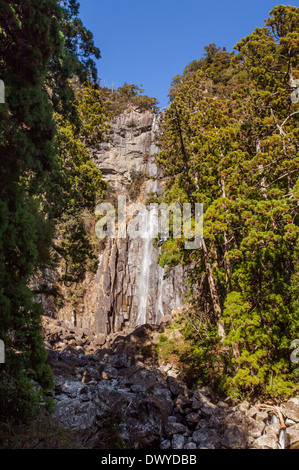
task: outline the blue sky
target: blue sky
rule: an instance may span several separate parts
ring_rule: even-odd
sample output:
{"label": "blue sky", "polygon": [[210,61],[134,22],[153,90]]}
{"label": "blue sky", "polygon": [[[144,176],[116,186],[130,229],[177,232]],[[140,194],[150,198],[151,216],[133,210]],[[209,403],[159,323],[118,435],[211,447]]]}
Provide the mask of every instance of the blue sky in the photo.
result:
{"label": "blue sky", "polygon": [[[214,42],[230,51],[239,40],[252,32],[256,26],[262,26],[271,8],[283,2],[269,0],[116,0],[80,0],[80,16],[85,26],[93,32],[96,45],[101,49],[101,58],[98,62],[99,77],[104,85],[118,87],[126,83],[142,84],[146,94],[156,97],[160,102],[160,106],[165,107],[168,102],[167,94],[171,80],[177,73],[181,73],[187,64],[203,55],[204,46]],[[284,3],[299,7],[298,0]]]}

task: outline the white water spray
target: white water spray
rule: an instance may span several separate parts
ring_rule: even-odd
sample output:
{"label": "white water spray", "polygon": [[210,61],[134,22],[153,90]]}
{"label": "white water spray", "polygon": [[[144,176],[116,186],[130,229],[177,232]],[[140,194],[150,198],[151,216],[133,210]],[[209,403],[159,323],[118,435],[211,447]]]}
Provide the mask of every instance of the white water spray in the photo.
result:
{"label": "white water spray", "polygon": [[[143,242],[142,260],[141,271],[139,281],[139,300],[138,311],[136,321],[136,325],[141,325],[147,323],[147,311],[149,299],[150,273],[154,256],[154,251],[153,240],[157,233],[158,229],[157,225],[158,219],[156,210],[153,209],[145,212],[142,222],[143,224],[143,231],[145,235]],[[150,159],[148,167],[148,174],[152,179],[148,181],[147,186],[146,194],[158,192],[158,185],[157,176],[158,172],[157,167],[153,159],[153,155],[157,153],[158,149],[153,141],[150,148]],[[158,272],[158,278],[157,307],[155,314],[161,318],[163,315],[162,296],[163,278],[164,270],[159,266],[157,266]],[[152,131],[153,136],[158,127],[158,123],[156,117],[155,117],[153,122]]]}

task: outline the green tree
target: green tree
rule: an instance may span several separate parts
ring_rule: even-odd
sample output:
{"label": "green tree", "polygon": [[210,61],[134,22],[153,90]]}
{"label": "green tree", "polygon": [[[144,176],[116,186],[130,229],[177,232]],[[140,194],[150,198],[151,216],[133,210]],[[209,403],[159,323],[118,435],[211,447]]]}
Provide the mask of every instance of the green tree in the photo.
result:
{"label": "green tree", "polygon": [[51,374],[45,362],[45,353],[42,340],[39,321],[41,310],[35,302],[28,286],[30,278],[38,267],[46,264],[49,259],[49,247],[53,231],[53,226],[43,213],[37,197],[47,174],[54,166],[56,151],[54,142],[55,126],[52,116],[52,109],[43,87],[51,56],[59,55],[62,45],[59,29],[60,11],[55,1],[27,1],[22,3],[0,2],[1,47],[0,58],[0,74],[6,86],[6,103],[1,106],[0,180],[1,190],[1,287],[0,294],[1,316],[0,336],[5,341],[7,362],[1,369],[1,380],[0,393],[1,397],[0,414],[2,418],[17,419],[25,417],[32,411],[37,400],[30,379],[35,379],[45,389],[52,385]]}
{"label": "green tree", "polygon": [[98,202],[102,200],[107,184],[103,181],[101,172],[91,158],[91,151],[101,142],[106,139],[105,135],[108,131],[108,122],[109,116],[104,109],[100,91],[90,84],[80,86],[77,90],[74,103],[78,119],[76,125],[59,114],[54,115],[58,126],[57,143],[59,150],[55,169],[48,175],[45,186],[46,190],[43,195],[44,203],[48,214],[55,223],[56,228],[55,239],[53,243],[54,252],[59,255],[60,263],[64,268],[63,281],[77,282],[83,278],[86,270],[97,258],[92,236],[85,220],[87,214],[92,213]]}
{"label": "green tree", "polygon": [[[214,339],[215,325],[218,329],[219,343],[211,356],[211,363],[215,361],[215,353],[224,366],[219,372],[219,383],[226,392],[235,395],[264,393],[269,395],[292,394],[296,389],[293,367],[289,358],[291,342],[298,332],[298,312],[294,298],[296,290],[298,245],[298,109],[290,98],[294,81],[298,76],[298,7],[280,6],[273,9],[263,28],[258,28],[236,46],[237,54],[231,54],[213,44],[205,48],[205,57],[187,67],[172,91],[173,99],[163,118],[158,144],[162,150],[157,160],[168,178],[165,187],[165,202],[200,202],[204,204],[204,239],[201,251],[186,252],[179,240],[171,248],[176,254],[179,247],[181,255],[177,260],[189,263],[193,285],[190,298],[197,316]],[[203,340],[194,333],[194,340],[198,347],[205,348]]]}
{"label": "green tree", "polygon": [[[103,113],[96,116],[102,105],[96,94],[96,84],[86,85],[83,93],[74,100],[75,93],[74,80],[87,82],[90,77],[95,79],[95,66],[91,56],[99,57],[99,51],[93,46],[92,35],[87,32],[78,18],[78,2],[72,1],[59,3],[55,0],[25,0],[21,2],[9,2],[0,0],[0,75],[6,86],[6,103],[0,105],[0,222],[0,309],[1,315],[0,336],[6,343],[6,364],[1,366],[0,403],[0,420],[18,421],[31,418],[40,403],[44,392],[54,385],[50,368],[46,363],[46,354],[43,344],[40,321],[42,310],[40,305],[35,302],[30,286],[33,276],[52,264],[53,238],[57,239],[57,226],[66,215],[69,219],[78,214],[79,197],[82,197],[82,208],[90,208],[105,189],[100,173],[91,161],[87,145],[94,145],[104,132]],[[87,237],[82,231],[82,224],[79,219],[78,231],[74,230],[73,235],[78,248],[84,247],[85,256],[89,249]],[[71,254],[67,252],[68,257],[75,258],[73,248]],[[74,262],[78,265],[80,261],[77,256]],[[83,123],[82,112],[87,116]]]}

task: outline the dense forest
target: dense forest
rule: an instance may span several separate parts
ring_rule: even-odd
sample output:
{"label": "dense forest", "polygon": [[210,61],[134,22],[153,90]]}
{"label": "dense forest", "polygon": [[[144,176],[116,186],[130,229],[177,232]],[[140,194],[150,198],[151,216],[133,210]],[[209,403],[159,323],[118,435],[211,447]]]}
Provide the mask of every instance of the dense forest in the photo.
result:
{"label": "dense forest", "polygon": [[[160,151],[155,160],[163,173],[164,197],[151,195],[151,199],[169,204],[202,203],[204,208],[204,231],[201,250],[186,250],[184,237],[154,241],[162,247],[158,263],[168,270],[179,264],[186,266],[189,274],[186,315],[175,320],[184,336],[184,345],[161,337],[158,349],[160,354],[176,356],[188,380],[211,385],[221,394],[239,398],[262,396],[268,398],[290,397],[298,393],[298,366],[290,360],[292,341],[298,337],[299,315],[298,207],[299,185],[299,105],[294,96],[299,77],[299,8],[281,5],[274,8],[264,26],[240,41],[232,53],[214,44],[206,45],[204,56],[192,62],[172,80],[169,92],[169,107],[160,116],[156,141]],[[54,402],[48,394],[55,384],[44,346],[41,327],[42,305],[36,301],[37,290],[33,281],[49,269],[60,269],[61,281],[70,284],[82,281],[87,270],[96,271],[101,242],[94,235],[95,207],[105,196],[108,186],[91,156],[100,143],[109,141],[109,127],[112,119],[129,107],[159,113],[158,100],[145,95],[138,85],[126,83],[116,90],[100,86],[95,60],[100,58],[100,50],[95,46],[92,33],[85,28],[79,17],[79,3],[75,0],[38,0],[12,1],[0,0],[0,79],[5,83],[5,101],[0,108],[0,338],[5,344],[5,363],[0,366],[0,423],[31,421],[40,408],[51,410]]]}
{"label": "dense forest", "polygon": [[164,243],[160,260],[161,266],[192,263],[189,318],[184,318],[187,345],[178,353],[182,361],[207,382],[212,382],[225,392],[235,396],[263,394],[273,396],[295,393],[299,370],[290,360],[291,343],[298,334],[299,307],[298,222],[298,115],[298,103],[292,99],[298,78],[299,8],[288,6],[279,6],[274,8],[264,26],[239,42],[232,53],[213,44],[206,47],[204,57],[189,64],[182,74],[174,77],[170,89],[170,104],[162,119],[158,141],[161,152],[157,160],[167,179],[163,201],[169,203],[202,203],[204,207],[203,241],[201,250],[184,250],[184,239],[169,239]]}
{"label": "dense forest", "polygon": [[85,28],[79,17],[79,3],[74,0],[31,0],[12,2],[0,1],[0,75],[5,85],[5,103],[0,105],[0,181],[1,191],[0,214],[0,284],[0,337],[6,348],[5,365],[1,365],[0,402],[0,420],[19,421],[31,419],[41,405],[51,408],[51,398],[43,399],[53,384],[53,377],[44,348],[40,322],[42,307],[35,300],[34,278],[42,275],[45,269],[61,267],[63,282],[79,282],[87,269],[93,270],[97,259],[98,241],[90,228],[90,221],[94,216],[94,208],[103,198],[107,185],[91,157],[92,149],[109,138],[109,120],[127,108],[129,102],[140,110],[157,108],[157,100],[146,96],[138,86],[126,83],[116,91],[100,86],[95,61],[101,53],[94,43],[92,33]]}

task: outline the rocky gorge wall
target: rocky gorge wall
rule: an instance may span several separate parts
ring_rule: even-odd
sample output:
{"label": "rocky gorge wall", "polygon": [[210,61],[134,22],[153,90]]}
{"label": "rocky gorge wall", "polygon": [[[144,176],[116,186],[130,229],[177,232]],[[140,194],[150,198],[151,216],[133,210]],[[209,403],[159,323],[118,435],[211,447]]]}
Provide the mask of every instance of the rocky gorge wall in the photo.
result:
{"label": "rocky gorge wall", "polygon": [[[144,323],[157,324],[163,317],[182,305],[184,301],[185,281],[186,274],[180,265],[166,273],[157,263],[160,248],[154,248],[152,238],[131,238],[128,229],[126,238],[109,238],[104,241],[105,246],[99,257],[99,265],[95,275],[89,273],[82,284],[83,294],[74,307],[67,303],[50,315],[71,324],[105,334],[122,330]],[[157,179],[158,171],[153,161],[153,156],[158,150],[153,142],[154,133],[157,129],[157,119],[152,112],[129,109],[114,119],[111,123],[109,142],[101,144],[97,151],[93,153],[92,158],[109,184],[109,193],[113,195],[115,201],[118,195],[126,196],[128,206],[131,202],[132,173],[148,175],[140,188],[137,202],[145,203],[149,192],[156,192],[160,194],[163,190],[163,180]],[[146,226],[145,232],[149,232],[151,228],[150,215],[146,213],[143,222]],[[128,218],[128,227],[134,222]]]}
{"label": "rocky gorge wall", "polygon": [[97,166],[102,172],[104,178],[109,182],[111,187],[119,194],[127,194],[131,183],[131,179],[130,175],[132,170],[142,171],[146,172],[147,162],[151,144],[152,132],[152,128],[154,116],[151,111],[146,111],[140,112],[134,109],[129,109],[116,117],[110,124],[110,141],[101,143],[97,151],[93,152],[92,157]]}
{"label": "rocky gorge wall", "polygon": [[[123,239],[109,239],[106,248],[100,261],[95,283],[96,297],[96,309],[94,313],[94,330],[103,333],[107,333],[144,323],[157,324],[163,316],[170,313],[183,303],[184,281],[184,273],[182,268],[178,267],[166,274],[157,263],[160,248],[154,248],[151,233],[153,222],[149,213],[145,213],[142,223],[144,227],[147,238],[130,238],[130,226],[134,221],[128,221],[127,237]],[[157,179],[158,172],[153,160],[153,156],[158,150],[153,142],[154,133],[157,129],[157,119],[151,112],[140,113],[132,110],[121,115],[111,126],[112,143],[102,147],[96,157],[95,161],[117,193],[128,195],[130,185],[130,171],[135,170],[143,173],[152,178],[143,183],[138,201],[145,203],[148,192],[161,193],[162,189]],[[108,165],[113,169],[113,173],[108,173]]]}
{"label": "rocky gorge wall", "polygon": [[[150,232],[152,228],[150,213],[146,213],[142,222],[144,226],[147,238],[130,238],[130,225],[133,221],[128,221],[128,229],[126,238],[109,239],[100,261],[95,284],[95,304],[93,329],[98,332],[108,333],[144,323],[157,324],[164,315],[169,314],[183,303],[184,283],[184,273],[182,267],[177,267],[166,274],[157,263],[160,248],[154,248]],[[130,110],[118,117],[111,127],[112,143],[103,145],[94,157],[98,166],[117,193],[126,195],[129,201],[130,175],[131,170],[144,173],[151,178],[143,183],[138,201],[145,203],[148,193],[162,193],[161,183],[157,180],[158,172],[153,160],[153,156],[158,150],[153,142],[154,133],[157,129],[157,120],[153,113]]]}

